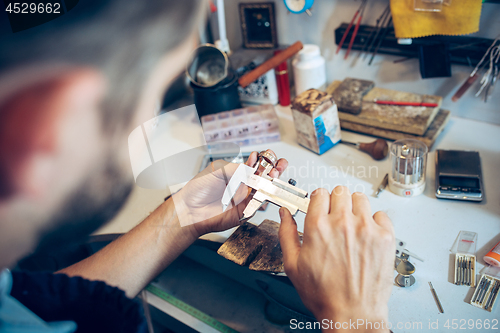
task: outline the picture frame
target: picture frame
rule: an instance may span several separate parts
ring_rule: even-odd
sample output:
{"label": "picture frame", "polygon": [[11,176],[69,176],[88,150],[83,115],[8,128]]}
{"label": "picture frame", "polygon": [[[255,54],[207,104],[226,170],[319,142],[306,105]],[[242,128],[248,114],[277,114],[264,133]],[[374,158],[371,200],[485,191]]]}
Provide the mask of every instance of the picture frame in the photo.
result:
{"label": "picture frame", "polygon": [[276,48],[278,45],[276,29],[275,8],[273,2],[264,2],[260,3],[239,3],[239,11],[243,41],[243,45],[245,48],[256,49],[269,49]]}

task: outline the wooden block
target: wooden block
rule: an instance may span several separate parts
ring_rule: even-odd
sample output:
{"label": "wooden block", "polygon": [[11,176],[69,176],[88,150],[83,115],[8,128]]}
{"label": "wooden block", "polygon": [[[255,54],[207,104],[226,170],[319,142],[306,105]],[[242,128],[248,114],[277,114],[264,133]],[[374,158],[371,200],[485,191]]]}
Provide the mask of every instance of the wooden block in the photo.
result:
{"label": "wooden block", "polygon": [[[258,226],[246,222],[239,227],[226,241],[219,249],[217,253],[225,258],[243,266],[248,266],[251,270],[272,272],[275,273],[284,273],[283,258],[278,235],[279,223],[271,220],[265,220]],[[302,240],[302,233],[299,232],[299,239]]]}
{"label": "wooden block", "polygon": [[[434,119],[437,114],[442,101],[442,97],[430,95],[423,95],[397,91],[375,87],[367,94],[363,98],[361,114],[355,115],[343,112],[339,112],[339,118],[342,122],[349,121],[347,122],[371,126],[379,128],[419,135],[423,136]],[[434,108],[420,107],[408,107],[385,105],[379,105],[374,103],[375,99],[383,100],[425,102],[433,103],[437,103],[438,107]],[[342,81],[334,81],[326,88],[326,92],[332,94],[341,85]]]}
{"label": "wooden block", "polygon": [[325,92],[331,95],[333,95],[333,93],[342,82],[343,81],[337,80],[335,80],[329,84],[325,90]]}
{"label": "wooden block", "polygon": [[440,106],[433,108],[427,107],[380,105],[373,102],[376,100],[383,100],[436,103],[441,106],[442,98],[437,96],[415,94],[385,89],[375,87],[363,98],[362,109],[358,115],[354,115],[347,113],[339,113],[339,119],[361,124],[418,135],[423,135],[438,112]]}
{"label": "wooden block", "polygon": [[261,250],[263,241],[265,240],[257,226],[251,223],[245,222],[238,228],[235,231],[218,250],[217,253],[225,258],[243,266],[247,265],[254,260],[257,255]]}
{"label": "wooden block", "polygon": [[279,242],[273,246],[264,246],[262,250],[255,259],[255,260],[250,263],[249,268],[256,271],[267,271],[275,273],[283,273],[284,271],[283,257],[281,248]]}
{"label": "wooden block", "polygon": [[353,114],[358,114],[361,112],[362,102],[363,97],[374,87],[374,81],[363,80],[351,78],[347,78],[331,93],[337,105],[338,110],[343,112],[347,112]]}
{"label": "wooden block", "polygon": [[393,140],[397,140],[407,138],[417,139],[425,143],[430,149],[439,135],[445,127],[451,116],[451,111],[440,109],[438,113],[429,127],[423,136],[415,135],[396,131],[378,128],[366,125],[351,122],[343,120],[340,121],[342,129],[349,130],[361,133]]}

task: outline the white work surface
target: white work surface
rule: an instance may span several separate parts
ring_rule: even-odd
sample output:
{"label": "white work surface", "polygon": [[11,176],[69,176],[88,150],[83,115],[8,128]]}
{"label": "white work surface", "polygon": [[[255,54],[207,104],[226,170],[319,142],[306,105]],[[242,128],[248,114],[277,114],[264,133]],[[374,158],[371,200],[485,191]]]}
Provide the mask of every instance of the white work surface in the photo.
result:
{"label": "white work surface", "polygon": [[[452,284],[450,249],[460,230],[474,231],[478,233],[477,255],[479,263],[478,272],[484,265],[482,258],[500,239],[500,126],[461,118],[452,118],[428,155],[426,189],[422,195],[411,198],[398,197],[387,189],[377,199],[372,195],[390,168],[390,160],[374,161],[370,156],[347,145],[339,144],[320,156],[298,145],[290,109],[277,106],[282,141],[258,146],[243,147],[243,151],[261,150],[269,148],[289,161],[289,167],[281,179],[295,178],[297,186],[309,192],[318,187],[324,187],[331,191],[336,185],[346,185],[353,191],[363,191],[369,198],[373,212],[380,210],[385,211],[393,221],[397,238],[407,242],[407,249],[426,260],[423,262],[410,258],[416,269],[416,284],[408,289],[394,286],[389,304],[391,321],[394,332],[453,332],[451,325],[456,322],[459,326],[470,319],[477,321],[500,319],[500,306],[498,301],[492,313],[474,307],[467,303],[472,295],[473,289]],[[436,199],[435,194],[435,149],[478,150],[481,158],[486,200],[481,203]],[[136,188],[127,205],[117,218],[97,233],[126,232],[138,223],[168,196],[168,190],[147,190]],[[277,208],[271,205],[265,212],[258,212],[251,221],[258,224],[265,218],[279,221]],[[355,142],[371,142],[374,138],[350,132],[342,131],[342,139]],[[427,281],[432,282],[444,308],[445,314],[439,314]],[[223,241],[232,231],[209,235],[204,238]],[[470,332],[491,331],[477,328],[471,329],[467,323],[461,327]],[[299,230],[303,229],[303,217],[299,213],[297,220]],[[438,321],[438,329],[429,329],[429,323]],[[450,328],[443,327],[448,319]],[[500,332],[500,322],[496,326]]]}

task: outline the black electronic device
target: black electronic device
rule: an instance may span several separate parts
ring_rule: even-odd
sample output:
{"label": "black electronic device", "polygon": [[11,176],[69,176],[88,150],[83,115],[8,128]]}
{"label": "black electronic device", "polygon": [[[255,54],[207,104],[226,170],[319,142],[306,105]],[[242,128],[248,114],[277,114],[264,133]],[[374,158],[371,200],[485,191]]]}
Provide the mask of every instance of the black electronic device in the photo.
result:
{"label": "black electronic device", "polygon": [[480,157],[478,152],[474,151],[442,150],[436,150],[436,198],[475,201],[482,201],[484,197],[484,193]]}

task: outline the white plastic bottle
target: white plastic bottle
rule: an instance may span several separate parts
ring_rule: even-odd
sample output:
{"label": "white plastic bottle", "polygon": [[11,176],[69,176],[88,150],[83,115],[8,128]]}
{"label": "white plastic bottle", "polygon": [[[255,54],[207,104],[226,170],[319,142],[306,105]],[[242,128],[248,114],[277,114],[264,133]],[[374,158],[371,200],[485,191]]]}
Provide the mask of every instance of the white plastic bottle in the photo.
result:
{"label": "white plastic bottle", "polygon": [[293,70],[295,85],[295,91],[297,96],[304,91],[313,88],[324,90],[326,87],[326,78],[325,61],[320,53],[320,49],[317,45],[309,44],[305,44],[303,48],[292,61]]}

